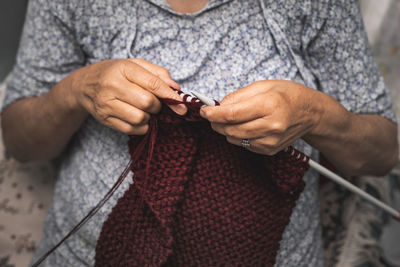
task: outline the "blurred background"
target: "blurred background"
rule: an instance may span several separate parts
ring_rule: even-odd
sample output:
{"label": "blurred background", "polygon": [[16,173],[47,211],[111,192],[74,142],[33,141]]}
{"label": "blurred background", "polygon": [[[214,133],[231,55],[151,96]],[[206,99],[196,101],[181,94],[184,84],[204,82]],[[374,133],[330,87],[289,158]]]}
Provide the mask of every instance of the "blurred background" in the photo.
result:
{"label": "blurred background", "polygon": [[11,69],[12,66],[15,59],[15,54],[18,47],[19,37],[23,25],[25,13],[27,2],[27,0],[4,0],[0,2],[0,34],[1,38],[0,47],[0,81],[3,80]]}
{"label": "blurred background", "polygon": [[[52,199],[52,190],[54,183],[54,168],[50,162],[42,162],[22,165],[4,156],[4,150],[0,141],[0,267],[12,267],[27,266],[33,252],[36,248],[40,239],[46,209]],[[346,237],[325,244],[327,261],[326,266],[400,266],[400,223],[390,219],[378,217],[374,223],[383,229],[369,234],[370,239],[355,243],[354,227],[355,223],[351,216],[344,217],[340,216],[335,229],[339,229],[333,235]],[[400,119],[400,0],[360,0],[364,21],[372,49],[385,80],[393,96],[394,109]],[[27,0],[0,0],[0,85],[0,103],[4,95],[4,86],[2,82],[10,71],[14,62],[24,18]],[[381,199],[388,201],[399,210],[400,206],[399,179],[400,169],[398,165],[390,175],[382,179],[370,178],[379,190]],[[321,200],[322,213],[332,210],[327,201]],[[332,225],[332,215],[322,214],[323,222],[329,221]],[[354,204],[355,210],[359,210],[360,204]],[[355,203],[360,200],[351,198],[351,202]],[[355,256],[360,249],[365,252]],[[330,219],[324,221],[325,216]]]}

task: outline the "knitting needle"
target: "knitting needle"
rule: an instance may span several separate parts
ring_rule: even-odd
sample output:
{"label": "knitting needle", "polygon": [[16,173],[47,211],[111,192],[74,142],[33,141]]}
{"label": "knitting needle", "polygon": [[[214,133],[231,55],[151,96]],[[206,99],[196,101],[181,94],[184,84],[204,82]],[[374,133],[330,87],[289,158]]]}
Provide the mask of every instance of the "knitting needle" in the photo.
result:
{"label": "knitting needle", "polygon": [[309,159],[309,163],[310,167],[339,184],[343,186],[349,190],[374,204],[387,212],[393,216],[396,220],[400,221],[400,212],[389,206],[356,186],[352,184],[343,178],[334,173],[316,162],[311,159]]}
{"label": "knitting needle", "polygon": [[[309,163],[310,167],[326,177],[339,184],[343,186],[352,192],[369,201],[378,207],[382,209],[391,215],[397,220],[400,221],[400,212],[386,204],[352,184],[343,178],[324,167],[311,159],[309,159]],[[207,106],[215,106],[215,101],[197,92],[191,91],[191,93]]]}
{"label": "knitting needle", "polygon": [[196,97],[202,102],[206,105],[209,106],[215,106],[215,101],[200,93],[193,91],[191,91],[191,95],[192,94]]}

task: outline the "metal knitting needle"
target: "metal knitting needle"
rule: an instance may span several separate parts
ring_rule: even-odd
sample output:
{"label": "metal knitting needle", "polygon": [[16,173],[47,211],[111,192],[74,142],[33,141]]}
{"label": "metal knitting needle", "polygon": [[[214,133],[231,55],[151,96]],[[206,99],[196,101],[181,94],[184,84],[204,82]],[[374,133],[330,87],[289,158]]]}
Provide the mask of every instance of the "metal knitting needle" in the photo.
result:
{"label": "metal knitting needle", "polygon": [[192,94],[196,97],[203,103],[208,106],[215,106],[215,101],[200,93],[193,91],[191,91],[191,95]]}
{"label": "metal knitting needle", "polygon": [[[382,209],[391,215],[397,220],[400,221],[400,212],[367,193],[358,187],[352,184],[343,178],[324,167],[318,163],[309,158],[309,165],[315,170],[326,177],[339,184],[343,186],[349,190]],[[191,93],[207,106],[215,106],[215,101],[197,92],[191,91]]]}

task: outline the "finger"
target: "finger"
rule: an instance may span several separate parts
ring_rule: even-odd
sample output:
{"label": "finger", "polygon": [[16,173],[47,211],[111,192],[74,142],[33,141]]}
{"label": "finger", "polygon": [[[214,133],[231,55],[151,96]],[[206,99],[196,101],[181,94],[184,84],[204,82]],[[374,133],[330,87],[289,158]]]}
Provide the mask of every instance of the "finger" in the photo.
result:
{"label": "finger", "polygon": [[211,122],[217,123],[234,124],[242,123],[248,121],[253,120],[269,115],[272,111],[271,107],[273,106],[269,99],[263,94],[256,97],[247,98],[233,104],[229,104],[212,107],[203,107],[200,111],[201,116],[202,116]]}
{"label": "finger", "polygon": [[180,90],[180,85],[173,80],[168,70],[158,65],[149,62],[143,59],[135,58],[134,58],[129,59],[129,60],[139,65],[157,76],[165,82],[166,84],[175,89]]}
{"label": "finger", "polygon": [[[292,145],[306,133],[302,132],[295,135],[288,135],[284,136],[277,134],[273,134],[260,138],[251,139],[250,137],[245,139],[249,139],[250,147],[247,147],[246,149],[253,152],[266,155],[274,155],[279,152],[283,150],[289,146]],[[244,138],[237,138],[228,136],[226,138],[228,142],[238,146],[242,146],[242,142]]]}
{"label": "finger", "polygon": [[289,139],[284,141],[283,141],[277,145],[271,147],[265,146],[258,146],[250,147],[251,151],[257,153],[272,156],[285,149],[294,143],[298,138],[293,137]]}
{"label": "finger", "polygon": [[149,113],[154,114],[158,113],[161,108],[161,103],[159,99],[155,95],[148,91],[135,84],[129,83],[131,82],[126,82],[117,88],[117,92],[116,99],[126,103],[137,108]]}
{"label": "finger", "polygon": [[[269,136],[271,137],[267,137],[256,139],[249,139],[250,146],[245,149],[255,153],[266,155],[270,155],[270,156],[274,155],[285,148],[290,145],[267,145],[264,142],[267,140],[272,140],[267,142],[273,143],[277,142],[278,138],[275,136]],[[226,137],[227,141],[233,145],[242,146],[243,139],[240,139],[232,137]]]}
{"label": "finger", "polygon": [[262,149],[272,150],[275,149],[281,145],[282,139],[281,137],[277,135],[271,134],[272,135],[262,137],[260,138],[253,138],[255,139],[249,138],[237,138],[229,136],[226,137],[227,141],[235,145],[242,146],[242,143],[243,139],[248,139],[250,144],[250,148],[257,149],[257,148]]}
{"label": "finger", "polygon": [[112,117],[114,117],[124,121],[134,126],[139,125],[147,124],[150,118],[150,114],[147,113],[142,110],[122,101],[116,100],[111,103],[109,107],[111,108],[110,115]]}
{"label": "finger", "polygon": [[112,117],[108,117],[105,122],[105,125],[109,127],[129,135],[145,135],[148,130],[148,124],[146,124],[134,126],[118,118]]}
{"label": "finger", "polygon": [[215,131],[223,135],[239,139],[255,139],[264,137],[271,134],[278,134],[273,128],[269,126],[267,121],[263,118],[255,120],[237,124],[230,124],[212,123],[211,126]]}
{"label": "finger", "polygon": [[[142,67],[132,62],[129,67],[125,68],[125,75],[128,80],[132,83],[136,84],[146,90],[160,98],[168,98],[173,99],[177,101],[182,101],[182,98],[174,91],[163,81],[158,77]],[[181,115],[185,114],[187,110],[186,106],[183,103],[178,105],[172,105],[170,106],[172,110]]]}
{"label": "finger", "polygon": [[[110,107],[104,107],[100,109],[95,107],[95,104],[91,100],[87,99],[83,103],[85,107],[92,115],[94,117],[100,122],[106,126],[122,132],[127,134],[142,135],[146,133],[148,128],[148,124],[142,124],[134,126],[128,122],[110,115]],[[114,100],[117,101],[119,100]]]}

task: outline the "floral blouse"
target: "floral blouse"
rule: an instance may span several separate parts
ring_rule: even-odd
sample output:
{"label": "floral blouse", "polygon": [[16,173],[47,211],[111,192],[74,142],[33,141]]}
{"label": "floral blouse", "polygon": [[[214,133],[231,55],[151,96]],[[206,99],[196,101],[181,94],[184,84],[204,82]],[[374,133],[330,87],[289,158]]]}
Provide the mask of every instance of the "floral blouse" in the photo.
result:
{"label": "floral blouse", "polygon": [[[200,11],[193,14],[181,14],[171,9],[165,0],[69,0],[31,0],[29,6],[17,62],[8,80],[4,107],[20,98],[41,95],[67,75],[78,68],[104,59],[137,57],[165,67],[185,91],[192,89],[219,100],[227,94],[258,80],[277,79],[290,80],[301,83],[332,96],[347,109],[355,113],[376,114],[395,120],[391,107],[391,101],[379,71],[373,59],[363,27],[357,0],[212,0]],[[53,246],[83,218],[87,213],[107,192],[128,162],[127,136],[104,126],[91,117],[73,137],[67,150],[63,153],[55,187],[54,199],[45,221],[44,236],[36,253],[35,259]],[[306,188],[298,200],[289,224],[285,230],[275,266],[323,266],[322,245],[319,214],[318,187],[318,177],[312,170],[305,175]],[[45,261],[43,266],[93,266],[95,245],[103,223],[113,206],[132,181],[130,176],[100,212]],[[300,139],[295,146],[312,157],[317,158],[317,152]]]}

